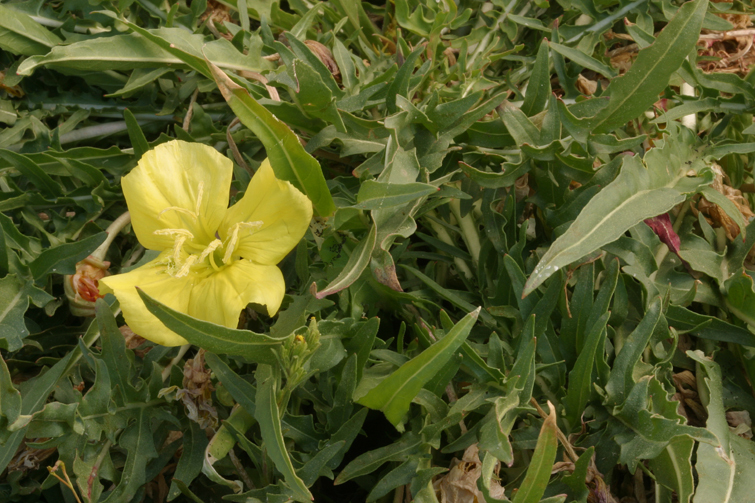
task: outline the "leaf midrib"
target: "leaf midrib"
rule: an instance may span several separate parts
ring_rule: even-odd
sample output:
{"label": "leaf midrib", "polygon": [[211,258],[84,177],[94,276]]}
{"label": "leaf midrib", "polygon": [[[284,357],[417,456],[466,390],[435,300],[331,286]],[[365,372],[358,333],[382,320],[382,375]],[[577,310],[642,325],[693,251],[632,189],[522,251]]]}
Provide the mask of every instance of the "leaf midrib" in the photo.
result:
{"label": "leaf midrib", "polygon": [[[677,36],[669,43],[665,45],[666,50],[662,52],[662,56],[656,59],[656,63],[652,65],[650,69],[642,78],[637,86],[615,107],[607,117],[597,124],[593,126],[593,130],[599,130],[602,125],[605,124],[615,111],[621,109],[623,106],[648,79],[653,72],[662,62],[685,31],[686,27],[692,20],[694,16],[690,16],[679,31]],[[657,38],[654,44],[659,43]]]}

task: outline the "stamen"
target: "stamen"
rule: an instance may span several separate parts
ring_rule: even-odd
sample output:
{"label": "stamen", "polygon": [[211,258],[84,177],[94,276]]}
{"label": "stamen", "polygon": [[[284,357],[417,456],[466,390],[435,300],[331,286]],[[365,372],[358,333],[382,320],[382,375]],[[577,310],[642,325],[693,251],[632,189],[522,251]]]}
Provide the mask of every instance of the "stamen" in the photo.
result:
{"label": "stamen", "polygon": [[190,239],[194,239],[193,234],[189,231],[185,229],[159,229],[152,232],[156,235],[179,236],[184,236]]}
{"label": "stamen", "polygon": [[201,253],[199,257],[199,261],[203,260],[209,255],[222,245],[222,241],[216,239],[207,246]]}
{"label": "stamen", "polygon": [[176,263],[178,263],[180,259],[180,253],[186,240],[186,236],[178,236],[174,242],[173,249],[173,258]]}
{"label": "stamen", "polygon": [[241,222],[234,224],[231,231],[231,235],[226,245],[226,251],[223,259],[223,263],[227,264],[231,259],[237,245],[239,232],[241,228],[248,228],[250,235],[262,226],[264,222],[260,221],[255,221],[253,222]]}
{"label": "stamen", "polygon": [[190,255],[186,260],[179,271],[174,276],[179,278],[186,276],[189,272],[191,267],[198,259],[197,255]]}
{"label": "stamen", "polygon": [[175,262],[178,262],[180,258],[180,253],[184,245],[187,240],[193,240],[194,238],[193,234],[187,230],[183,229],[160,229],[153,231],[153,234],[170,236],[175,238],[173,249],[173,258]]}

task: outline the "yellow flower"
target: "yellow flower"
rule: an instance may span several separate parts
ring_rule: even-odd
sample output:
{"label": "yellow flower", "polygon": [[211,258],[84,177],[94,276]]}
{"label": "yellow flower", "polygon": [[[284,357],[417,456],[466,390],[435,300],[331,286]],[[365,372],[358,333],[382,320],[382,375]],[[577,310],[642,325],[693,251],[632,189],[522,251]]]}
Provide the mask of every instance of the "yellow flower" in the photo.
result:
{"label": "yellow flower", "polygon": [[278,311],[284,295],[285,285],[281,271],[276,265],[303,238],[312,216],[312,205],[308,198],[289,183],[277,179],[268,161],[264,161],[252,179],[242,199],[229,208],[228,203],[233,167],[232,162],[208,146],[173,140],[147,152],[132,171],[122,179],[122,187],[132,218],[132,225],[138,239],[145,248],[162,252],[156,259],[130,272],[100,279],[101,294],[113,293],[118,299],[126,321],[130,328],[142,337],[166,346],[187,344],[185,339],[167,328],[147,310],[136,291],[137,286],[168,307],[199,319],[234,328],[238,322],[240,312],[249,302],[265,305],[271,317]]}

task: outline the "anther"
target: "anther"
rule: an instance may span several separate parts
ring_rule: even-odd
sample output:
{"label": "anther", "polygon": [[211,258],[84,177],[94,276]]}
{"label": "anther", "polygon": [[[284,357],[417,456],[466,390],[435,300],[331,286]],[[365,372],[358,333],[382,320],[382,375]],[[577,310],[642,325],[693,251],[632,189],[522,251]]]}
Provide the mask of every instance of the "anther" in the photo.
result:
{"label": "anther", "polygon": [[226,245],[226,251],[222,261],[227,264],[231,259],[237,245],[239,236],[238,235],[241,228],[248,228],[250,235],[256,230],[260,228],[263,224],[262,220],[252,222],[240,222],[235,224],[232,228],[231,235]]}
{"label": "anther", "polygon": [[189,272],[192,265],[197,261],[198,257],[195,255],[190,255],[186,260],[179,271],[174,276],[179,278],[186,276]]}
{"label": "anther", "polygon": [[216,239],[208,245],[201,253],[199,257],[199,261],[203,260],[209,255],[222,245],[222,241]]}
{"label": "anther", "polygon": [[153,231],[153,234],[170,236],[175,238],[173,249],[173,258],[175,262],[178,262],[180,258],[180,253],[184,245],[187,240],[193,240],[194,238],[193,234],[187,230],[183,229],[160,229]]}

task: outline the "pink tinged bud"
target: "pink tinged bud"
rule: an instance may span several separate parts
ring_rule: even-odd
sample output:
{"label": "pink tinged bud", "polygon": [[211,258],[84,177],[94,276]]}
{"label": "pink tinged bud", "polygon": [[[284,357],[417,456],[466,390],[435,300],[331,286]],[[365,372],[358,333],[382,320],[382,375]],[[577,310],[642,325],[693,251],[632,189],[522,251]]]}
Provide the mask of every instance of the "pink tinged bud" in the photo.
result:
{"label": "pink tinged bud", "polygon": [[89,257],[76,264],[76,271],[74,275],[65,276],[64,281],[64,288],[69,301],[72,314],[79,316],[89,316],[93,314],[93,305],[96,300],[103,297],[99,291],[99,280],[107,276],[110,262],[100,260],[90,255]]}

